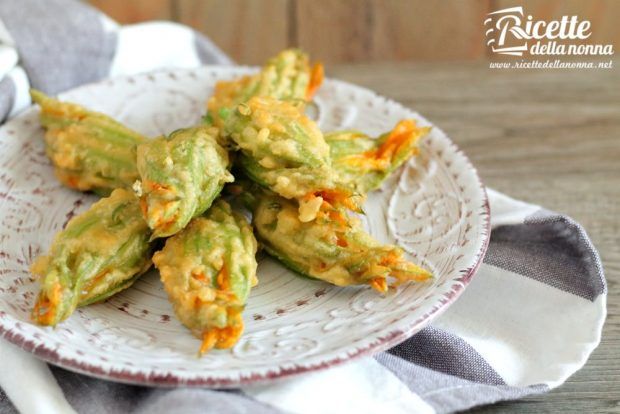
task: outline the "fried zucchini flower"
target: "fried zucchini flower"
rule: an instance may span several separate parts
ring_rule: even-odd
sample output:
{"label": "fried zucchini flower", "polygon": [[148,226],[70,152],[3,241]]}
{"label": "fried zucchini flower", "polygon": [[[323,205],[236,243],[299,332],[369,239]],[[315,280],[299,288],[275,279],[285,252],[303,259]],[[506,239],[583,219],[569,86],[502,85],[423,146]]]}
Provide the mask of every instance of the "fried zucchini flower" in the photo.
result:
{"label": "fried zucchini flower", "polygon": [[34,321],[42,325],[55,325],[70,316],[78,306],[83,306],[103,300],[131,285],[137,277],[144,273],[151,266],[151,249],[149,245],[150,231],[142,216],[138,200],[131,190],[116,189],[108,198],[104,198],[92,205],[90,209],[70,220],[65,229],[56,235],[48,254],[37,258],[31,267],[31,272],[40,277],[41,288],[32,313]]}
{"label": "fried zucchini flower", "polygon": [[149,227],[153,230],[153,238],[171,236],[185,227],[191,219],[204,213],[219,194],[225,183],[233,181],[233,177],[228,170],[229,160],[227,151],[217,143],[211,128],[206,126],[178,130],[165,137],[156,138],[138,147],[137,162],[141,180],[135,183],[134,188],[140,199],[144,215]]}
{"label": "fried zucchini flower", "polygon": [[103,114],[90,111],[78,105],[53,99],[36,90],[31,90],[32,100],[41,106],[40,118],[42,126],[46,129],[45,137],[46,151],[55,168],[55,174],[62,183],[71,188],[83,191],[93,191],[105,196],[116,188],[129,188],[139,177],[136,165],[136,146],[146,141],[146,138]]}
{"label": "fried zucchini flower", "polygon": [[338,181],[351,185],[357,192],[365,194],[380,187],[384,180],[407,160],[418,153],[418,141],[430,131],[429,127],[417,127],[415,120],[401,120],[390,133],[386,133],[375,139],[369,137],[361,132],[353,131],[342,131],[325,134],[325,139],[329,146],[332,159],[332,167],[338,176]]}
{"label": "fried zucchini flower", "polygon": [[247,176],[257,183],[288,199],[294,198],[300,200],[300,216],[303,221],[313,221],[324,200],[333,206],[358,210],[357,202],[350,189],[337,181],[337,175],[331,167],[330,149],[317,125],[300,111],[294,104],[268,97],[254,97],[231,112],[226,120],[224,132],[242,150],[238,161]]}
{"label": "fried zucchini flower", "polygon": [[268,61],[258,74],[245,76],[232,81],[221,81],[216,84],[215,93],[207,102],[207,122],[219,127],[223,127],[223,119],[228,111],[255,96],[265,96],[283,100],[310,101],[323,81],[323,67],[319,62],[310,68],[308,56],[299,50],[295,49],[289,49],[283,51]]}
{"label": "fried zucchini flower", "polygon": [[153,256],[153,260],[160,273],[163,284],[179,320],[203,341],[200,350],[201,354],[213,348],[230,348],[237,342],[243,331],[242,312],[251,288],[257,283],[256,273],[257,263],[255,257],[257,246],[251,227],[244,217],[232,211],[226,202],[219,200],[208,211],[205,216],[194,218],[186,228],[167,240],[164,248]]}
{"label": "fried zucchini flower", "polygon": [[388,288],[388,277],[394,278],[396,285],[409,281],[422,282],[432,277],[429,272],[406,260],[401,249],[395,246],[381,244],[364,231],[359,219],[346,215],[336,215],[320,212],[315,221],[305,223],[299,220],[295,201],[285,199],[267,191],[254,193],[253,223],[257,237],[266,252],[278,259],[289,268],[303,275],[318,279],[340,286],[367,284],[380,292],[386,292]]}

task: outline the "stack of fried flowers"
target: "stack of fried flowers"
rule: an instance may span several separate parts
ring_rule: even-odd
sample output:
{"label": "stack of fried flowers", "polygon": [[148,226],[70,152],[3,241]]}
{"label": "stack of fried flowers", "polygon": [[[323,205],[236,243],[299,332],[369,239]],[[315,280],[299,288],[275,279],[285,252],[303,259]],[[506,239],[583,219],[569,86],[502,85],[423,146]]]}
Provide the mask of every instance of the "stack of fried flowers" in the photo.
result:
{"label": "stack of fried flowers", "polygon": [[410,120],[402,120],[392,130],[374,139],[358,131],[340,131],[324,134],[304,112],[323,80],[323,68],[319,63],[311,66],[307,55],[298,50],[285,50],[267,62],[260,72],[231,81],[218,82],[202,123],[151,140],[105,115],[31,91],[33,100],[41,107],[40,119],[45,131],[46,151],[59,181],[73,189],[107,196],[73,219],[55,237],[47,255],[40,256],[31,266],[31,272],[39,276],[41,288],[31,315],[37,324],[53,326],[69,317],[76,308],[101,301],[128,287],[154,264],[179,320],[201,340],[200,353],[233,347],[244,331],[242,313],[252,287],[258,283],[256,254],[259,247],[297,273],[339,286],[368,285],[382,293],[401,283],[426,281],[432,274],[405,259],[400,247],[380,244],[364,230],[357,215],[368,192],[378,189],[387,177],[418,152],[418,141],[429,131]]}

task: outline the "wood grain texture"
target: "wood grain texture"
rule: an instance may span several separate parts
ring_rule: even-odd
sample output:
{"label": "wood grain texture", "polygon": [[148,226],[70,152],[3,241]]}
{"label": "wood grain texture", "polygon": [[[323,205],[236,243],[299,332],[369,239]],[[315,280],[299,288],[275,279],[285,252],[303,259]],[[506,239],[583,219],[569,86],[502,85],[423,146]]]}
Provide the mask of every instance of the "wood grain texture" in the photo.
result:
{"label": "wood grain texture", "polygon": [[400,64],[396,63],[328,66],[329,75],[368,87],[417,110],[444,130],[465,152],[477,167],[484,182],[489,186],[512,196],[571,216],[585,227],[601,255],[608,284],[608,313],[601,344],[594,352],[585,366],[563,385],[549,393],[514,402],[506,402],[473,410],[478,413],[605,413],[620,412],[620,134],[620,61],[616,60],[613,70],[492,70],[484,63],[418,64]]}
{"label": "wood grain texture", "polygon": [[616,23],[620,15],[620,1],[614,0],[470,0],[444,0],[437,2],[422,0],[90,0],[91,3],[121,23],[132,23],[155,19],[171,19],[190,26],[209,36],[227,53],[241,64],[259,64],[285,47],[300,46],[325,63],[379,61],[383,60],[398,61],[414,60],[418,61],[473,60],[484,57],[488,52],[485,45],[483,20],[488,12],[521,4],[526,12],[538,19],[557,19],[564,15],[573,15],[592,21],[592,35],[586,42],[620,45],[620,25]]}
{"label": "wood grain texture", "polygon": [[128,24],[141,22],[151,20],[169,20],[174,19],[171,12],[172,0],[89,0],[90,4],[99,9],[121,24]]}
{"label": "wood grain texture", "polygon": [[363,60],[454,60],[475,59],[483,57],[486,51],[483,22],[485,16],[490,10],[491,0],[468,1],[448,0],[437,2],[431,2],[423,0],[406,1],[398,0],[373,0],[371,24],[369,28],[372,32],[371,53]]}
{"label": "wood grain texture", "polygon": [[289,0],[248,1],[244,0],[175,0],[175,14],[180,21],[204,33],[209,37],[236,61],[242,64],[260,64],[289,45]]}
{"label": "wood grain texture", "polygon": [[484,35],[482,22],[489,9],[490,1],[465,2],[453,0],[439,2],[390,0],[322,0],[318,2],[310,0],[296,0],[296,28],[298,45],[327,63],[356,61],[430,59],[436,60],[455,59],[473,59],[482,57],[485,53]]}
{"label": "wood grain texture", "polygon": [[295,12],[296,26],[295,37],[297,45],[308,51],[311,55],[327,63],[358,60],[372,53],[372,12],[372,2],[367,0],[322,0],[318,2],[310,0],[296,0]]}

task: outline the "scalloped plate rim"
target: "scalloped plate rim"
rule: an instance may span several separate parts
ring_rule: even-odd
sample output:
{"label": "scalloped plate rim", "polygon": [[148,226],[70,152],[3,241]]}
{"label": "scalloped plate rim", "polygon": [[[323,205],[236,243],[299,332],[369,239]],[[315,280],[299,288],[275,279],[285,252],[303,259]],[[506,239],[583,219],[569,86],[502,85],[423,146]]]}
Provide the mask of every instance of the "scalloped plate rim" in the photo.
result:
{"label": "scalloped plate rim", "polygon": [[[233,388],[244,385],[270,383],[303,373],[321,370],[384,351],[404,341],[422,329],[443,312],[461,295],[481,265],[490,241],[490,207],[486,190],[476,169],[461,149],[436,125],[429,121],[436,130],[440,131],[455,154],[460,154],[477,181],[483,203],[482,210],[483,222],[479,233],[484,237],[481,247],[473,257],[473,263],[466,269],[461,269],[463,281],[457,287],[453,287],[445,301],[419,319],[403,328],[396,329],[379,338],[366,347],[347,354],[345,358],[337,357],[324,360],[319,363],[304,365],[294,364],[293,368],[280,368],[277,372],[270,371],[265,374],[254,373],[234,379],[219,377],[209,377],[207,372],[203,377],[192,379],[182,378],[170,373],[166,375],[151,375],[114,370],[106,371],[94,364],[60,356],[54,349],[41,345],[37,346],[18,332],[5,328],[1,320],[9,314],[0,310],[0,336],[15,345],[47,362],[72,371],[97,378],[135,385],[144,385],[162,387],[190,387]],[[120,76],[78,86],[59,94],[60,98],[67,94],[72,93],[95,86],[100,86],[133,78],[202,70],[213,70],[254,71],[255,67],[241,66],[203,65],[195,68],[162,69],[138,74]],[[333,82],[371,94],[387,103],[398,106],[412,112],[426,120],[426,118],[396,101],[378,94],[372,90],[344,81],[330,78],[328,82]],[[20,112],[9,121],[22,117],[35,110],[35,106],[31,105]],[[3,124],[0,129],[5,129]]]}

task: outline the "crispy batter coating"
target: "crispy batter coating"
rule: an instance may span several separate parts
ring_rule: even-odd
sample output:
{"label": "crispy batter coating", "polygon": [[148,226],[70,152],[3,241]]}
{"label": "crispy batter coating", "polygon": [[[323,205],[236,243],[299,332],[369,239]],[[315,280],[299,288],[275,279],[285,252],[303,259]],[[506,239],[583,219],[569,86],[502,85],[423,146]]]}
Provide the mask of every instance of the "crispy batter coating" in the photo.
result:
{"label": "crispy batter coating", "polygon": [[200,352],[203,353],[214,347],[219,348],[230,348],[237,342],[243,330],[243,321],[241,315],[251,287],[257,284],[256,273],[257,264],[255,257],[257,246],[251,227],[244,217],[232,211],[226,202],[219,200],[208,211],[205,216],[193,219],[186,228],[167,240],[164,248],[153,256],[153,260],[161,275],[161,279],[179,320],[203,341]]}
{"label": "crispy batter coating", "polygon": [[42,325],[54,325],[70,316],[77,307],[100,301],[130,286],[136,278],[147,270],[151,264],[151,249],[149,243],[150,231],[141,214],[138,200],[131,190],[116,189],[108,198],[104,198],[92,205],[90,209],[70,220],[65,229],[56,235],[47,255],[41,256],[31,265],[31,272],[40,277],[41,288],[32,313],[33,320]]}
{"label": "crispy batter coating", "polygon": [[231,81],[221,81],[216,84],[215,93],[208,101],[207,106],[208,112],[207,119],[209,123],[219,127],[223,126],[223,116],[231,109],[255,96],[266,96],[281,100],[310,101],[323,81],[323,68],[320,62],[311,67],[306,53],[296,49],[289,49],[283,51],[268,61],[258,74],[245,76]]}
{"label": "crispy batter coating", "polygon": [[340,183],[336,174],[331,165],[330,149],[317,125],[305,115],[291,102],[257,96],[240,105],[227,117],[224,129],[225,133],[242,151],[238,161],[245,173],[254,181],[288,199],[294,198],[301,201],[300,217],[304,221],[312,221],[321,205],[320,197],[329,194],[331,203],[337,207],[344,207],[357,210],[357,201],[348,187]]}
{"label": "crispy batter coating", "polygon": [[38,257],[30,270],[41,278],[41,289],[31,316],[40,325],[54,325],[70,316],[77,307],[100,301],[127,287],[151,266],[152,239],[168,237],[164,247],[152,257],[178,319],[203,341],[199,352],[233,347],[244,330],[242,314],[251,288],[257,283],[256,241],[251,225],[223,200],[216,200],[225,184],[233,181],[228,150],[236,151],[236,165],[252,182],[235,187],[252,211],[255,233],[265,251],[296,272],[340,286],[367,285],[382,293],[401,283],[425,281],[433,277],[428,271],[406,260],[400,247],[383,245],[371,237],[348,211],[359,211],[363,197],[418,152],[418,142],[430,129],[418,127],[414,120],[403,120],[391,131],[374,139],[354,130],[323,134],[315,123],[304,114],[305,104],[310,101],[323,81],[323,66],[310,66],[307,55],[298,50],[285,50],[269,61],[258,74],[218,84],[208,104],[204,125],[175,131],[168,136],[149,140],[105,115],[93,112],[74,104],[60,102],[34,90],[31,98],[41,106],[41,122],[45,129],[46,153],[53,162],[57,178],[71,188],[111,195],[73,219],[55,238],[48,255]]}
{"label": "crispy batter coating", "polygon": [[171,236],[185,227],[191,219],[200,215],[206,211],[220,192],[225,183],[234,180],[228,169],[229,159],[227,151],[219,145],[207,125],[178,130],[168,136],[151,140],[138,147],[137,164],[141,179],[134,188],[139,196],[146,221],[153,232],[153,238]]}
{"label": "crispy batter coating", "polygon": [[374,139],[360,132],[354,131],[342,131],[325,134],[325,138],[329,146],[332,159],[332,166],[341,182],[346,183],[354,187],[357,192],[365,194],[380,187],[383,181],[406,161],[417,154],[419,140],[430,131],[430,127],[418,127],[414,120],[402,120],[395,126],[393,130]]}
{"label": "crispy batter coating", "polygon": [[299,220],[295,201],[285,199],[265,190],[255,194],[253,213],[253,222],[258,240],[268,253],[296,272],[340,286],[367,284],[381,292],[387,291],[388,287],[387,277],[396,279],[395,285],[410,281],[420,282],[431,278],[431,273],[404,259],[402,250],[396,246],[382,245],[365,232],[358,219],[347,215],[334,214],[320,212],[315,221],[305,223]]}
{"label": "crispy batter coating", "polygon": [[53,99],[36,90],[31,90],[32,100],[41,106],[40,118],[41,123],[46,130],[45,136],[46,152],[54,165],[56,175],[61,182],[71,188],[83,191],[94,191],[105,196],[116,188],[129,188],[139,176],[136,165],[136,146],[146,141],[146,138],[103,114],[87,110],[82,106]]}

